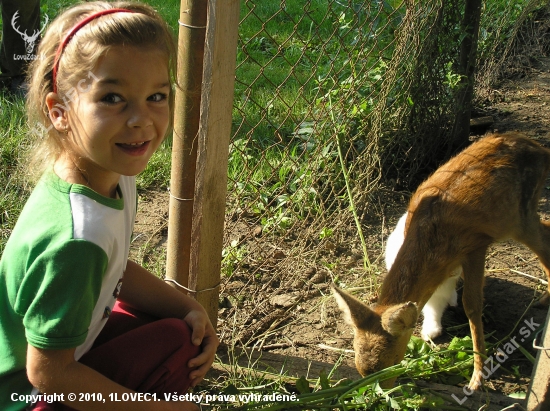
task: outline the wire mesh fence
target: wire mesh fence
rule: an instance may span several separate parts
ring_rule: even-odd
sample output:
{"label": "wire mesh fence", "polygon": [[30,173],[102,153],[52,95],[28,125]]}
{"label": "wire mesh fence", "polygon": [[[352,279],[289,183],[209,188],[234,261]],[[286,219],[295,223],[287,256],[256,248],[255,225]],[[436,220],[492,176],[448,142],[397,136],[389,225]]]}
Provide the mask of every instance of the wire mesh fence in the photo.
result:
{"label": "wire mesh fence", "polygon": [[[383,236],[380,212],[391,189],[410,190],[450,155],[461,76],[457,70],[465,1],[383,1],[317,0],[266,2],[243,0],[242,5],[234,107],[233,134],[229,157],[229,186],[222,268],[221,331],[230,332],[244,344],[250,344],[283,321],[296,300],[274,303],[277,297],[298,293],[301,299],[321,294],[328,280],[353,275],[351,281],[372,286],[381,270],[377,261],[382,253]],[[485,90],[490,89],[506,59],[501,57],[511,50],[517,28],[547,2],[535,1],[517,1],[492,9],[484,6],[479,51],[485,72],[477,74]]]}

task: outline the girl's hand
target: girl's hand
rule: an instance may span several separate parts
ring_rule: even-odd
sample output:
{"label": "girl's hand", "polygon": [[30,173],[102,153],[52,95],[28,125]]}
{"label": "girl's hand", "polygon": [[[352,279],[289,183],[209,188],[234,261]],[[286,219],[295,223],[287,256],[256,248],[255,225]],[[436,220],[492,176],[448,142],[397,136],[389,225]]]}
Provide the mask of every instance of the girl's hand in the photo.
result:
{"label": "girl's hand", "polygon": [[191,338],[194,345],[201,348],[201,353],[196,357],[191,359],[188,363],[189,367],[198,367],[188,375],[192,381],[191,386],[195,386],[201,381],[212,364],[219,341],[204,308],[194,299],[182,293],[155,276],[135,262],[128,260],[127,267],[125,272],[123,285],[119,296],[119,300],[138,310],[161,318],[183,318],[193,332]]}
{"label": "girl's hand", "polygon": [[191,386],[194,387],[202,381],[206,373],[210,368],[214,360],[215,355],[219,342],[218,338],[212,325],[205,311],[202,309],[193,309],[184,317],[184,321],[188,324],[192,331],[191,339],[194,345],[202,347],[201,353],[196,357],[189,361],[188,367],[198,367],[191,372],[189,376],[192,381]]}

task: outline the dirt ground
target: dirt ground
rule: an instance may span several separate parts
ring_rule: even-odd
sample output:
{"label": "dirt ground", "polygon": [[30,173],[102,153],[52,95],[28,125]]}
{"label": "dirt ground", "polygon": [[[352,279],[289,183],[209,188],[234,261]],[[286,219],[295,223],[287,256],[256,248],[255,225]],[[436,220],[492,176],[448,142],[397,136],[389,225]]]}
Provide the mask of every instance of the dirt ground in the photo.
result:
{"label": "dirt ground", "polygon": [[[236,338],[267,352],[322,361],[333,364],[341,358],[342,353],[318,346],[322,344],[333,348],[352,349],[352,332],[343,322],[327,288],[333,274],[314,264],[301,268],[288,281],[272,280],[254,282],[241,275],[222,281],[218,329],[224,344],[231,345]],[[528,307],[543,288],[540,282],[523,274],[540,279],[546,279],[534,254],[518,243],[506,242],[490,247],[486,264],[486,277],[484,319],[485,332],[490,343],[519,336],[518,330],[525,320],[544,326],[547,310]],[[492,101],[476,114],[482,116],[493,116],[494,124],[487,131],[521,131],[550,148],[550,58],[541,60],[521,77],[506,81],[494,93]],[[149,191],[141,194],[134,246],[134,257],[140,261],[164,252],[167,230],[168,192]],[[488,388],[506,394],[527,389],[533,365],[518,351],[506,363],[486,384]],[[406,207],[407,194],[392,195],[400,201],[382,209],[380,220],[371,223],[379,232],[370,235],[368,241],[380,255],[381,245]],[[435,343],[446,344],[456,335],[463,336],[470,335],[466,317],[460,305],[456,308],[448,309],[443,318],[443,326],[448,329]],[[349,272],[338,279],[353,287],[361,275],[362,263],[355,249],[340,257]],[[272,312],[256,312],[248,305],[235,303],[235,295],[246,301],[242,291],[268,302]],[[543,220],[550,220],[550,181],[540,202],[540,215]],[[226,226],[226,236],[240,229],[228,219]],[[353,367],[353,355],[348,353],[344,355],[344,363]],[[532,355],[537,355],[528,340],[523,344]],[[365,299],[372,298],[369,294],[358,292],[357,297]],[[263,238],[257,235],[254,241],[261,243]],[[385,272],[382,268],[378,278],[383,279]],[[519,370],[519,376],[514,374],[513,369]]]}

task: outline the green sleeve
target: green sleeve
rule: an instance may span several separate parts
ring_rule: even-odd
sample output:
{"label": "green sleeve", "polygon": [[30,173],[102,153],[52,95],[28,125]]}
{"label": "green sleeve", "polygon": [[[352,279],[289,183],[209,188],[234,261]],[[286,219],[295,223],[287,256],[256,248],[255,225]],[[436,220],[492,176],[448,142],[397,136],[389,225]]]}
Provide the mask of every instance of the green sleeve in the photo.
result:
{"label": "green sleeve", "polygon": [[40,349],[64,349],[77,347],[85,341],[91,320],[93,310],[100,294],[103,275],[107,267],[107,255],[98,245],[82,240],[71,240],[56,247],[49,247],[36,256],[29,256],[29,261],[25,276],[17,293],[14,309],[22,317],[28,343]]}

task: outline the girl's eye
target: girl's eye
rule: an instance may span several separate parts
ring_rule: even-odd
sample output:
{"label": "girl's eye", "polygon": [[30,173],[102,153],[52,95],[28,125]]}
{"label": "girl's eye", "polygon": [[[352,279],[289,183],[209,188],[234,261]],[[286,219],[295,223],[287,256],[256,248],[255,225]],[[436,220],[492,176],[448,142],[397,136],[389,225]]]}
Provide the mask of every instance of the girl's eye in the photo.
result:
{"label": "girl's eye", "polygon": [[107,103],[114,104],[118,103],[122,101],[122,98],[116,94],[108,94],[102,98],[101,101]]}
{"label": "girl's eye", "polygon": [[168,96],[164,93],[156,93],[152,95],[147,99],[150,101],[156,102],[160,102],[166,100]]}

